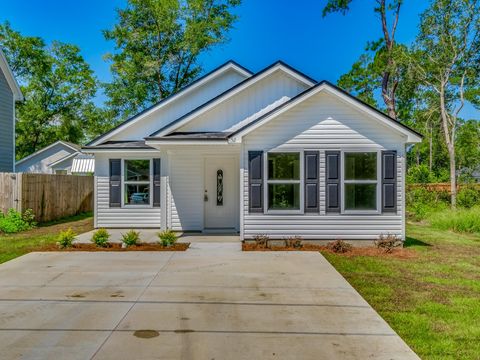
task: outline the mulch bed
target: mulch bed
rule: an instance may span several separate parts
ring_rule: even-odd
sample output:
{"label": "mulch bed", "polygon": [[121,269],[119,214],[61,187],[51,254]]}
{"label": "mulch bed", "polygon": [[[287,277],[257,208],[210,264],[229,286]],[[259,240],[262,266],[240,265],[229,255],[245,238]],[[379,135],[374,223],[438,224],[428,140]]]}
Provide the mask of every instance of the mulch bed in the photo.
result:
{"label": "mulch bed", "polygon": [[338,253],[333,251],[324,245],[304,244],[298,248],[282,246],[269,246],[268,248],[263,246],[258,246],[254,243],[242,243],[242,251],[258,251],[263,252],[274,251],[318,251],[331,253],[348,257],[362,256],[383,257],[387,257],[403,259],[416,258],[417,254],[414,250],[402,248],[396,248],[391,251],[393,252],[388,253],[381,249],[373,247],[355,247],[344,253]]}
{"label": "mulch bed", "polygon": [[169,247],[166,247],[160,244],[156,243],[142,243],[135,246],[130,246],[126,248],[122,248],[122,244],[118,243],[109,243],[107,248],[99,247],[93,244],[83,243],[75,243],[72,247],[68,248],[60,249],[57,245],[53,244],[38,248],[35,249],[35,251],[41,251],[45,252],[52,251],[67,251],[65,252],[82,251],[94,252],[101,251],[116,251],[120,252],[125,251],[186,251],[191,243],[177,243]]}

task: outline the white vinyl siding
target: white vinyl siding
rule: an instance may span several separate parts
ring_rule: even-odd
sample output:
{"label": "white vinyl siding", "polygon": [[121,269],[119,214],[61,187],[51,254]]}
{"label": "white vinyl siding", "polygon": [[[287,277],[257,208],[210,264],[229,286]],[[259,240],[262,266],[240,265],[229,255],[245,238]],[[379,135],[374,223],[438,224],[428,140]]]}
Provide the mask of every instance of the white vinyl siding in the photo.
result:
{"label": "white vinyl siding", "polygon": [[188,96],[184,96],[166,105],[159,110],[152,113],[133,125],[127,127],[110,138],[108,140],[138,140],[150,135],[166,125],[182,116],[235,85],[244,80],[246,76],[240,75],[237,71],[230,70],[196,89],[190,92]]}
{"label": "white vinyl siding", "polygon": [[[260,127],[244,138],[243,171],[243,234],[247,239],[259,234],[266,234],[274,238],[281,239],[287,236],[298,235],[306,239],[317,239],[334,240],[338,238],[348,240],[358,239],[369,240],[377,238],[382,233],[389,233],[404,236],[404,199],[403,195],[404,184],[405,138],[332,96],[325,94],[319,94]],[[367,151],[384,150],[397,150],[397,214],[326,214],[325,179],[325,150],[363,150]],[[320,210],[318,214],[306,214],[292,215],[248,213],[248,151],[260,150],[267,151],[295,150],[300,148],[307,150],[320,150],[319,185],[319,200]]]}
{"label": "white vinyl siding", "polygon": [[178,153],[173,153],[170,157],[169,181],[170,218],[171,229],[178,231],[183,230],[195,230],[199,231],[203,229],[204,206],[203,201],[204,182],[203,173],[203,159],[198,153],[190,152],[182,152]]}
{"label": "white vinyl siding", "polygon": [[160,228],[161,222],[161,208],[149,206],[148,207],[142,206],[110,207],[109,200],[109,185],[110,181],[109,174],[109,159],[134,159],[143,158],[147,159],[158,158],[162,158],[161,153],[126,153],[113,152],[109,153],[96,154],[95,159],[95,226],[109,228]]}
{"label": "white vinyl siding", "polygon": [[190,122],[175,131],[225,131],[242,121],[250,117],[256,113],[261,112],[276,102],[282,102],[292,97],[307,89],[306,85],[293,78],[287,74],[281,71],[277,71],[268,76],[202,114],[198,116]]}
{"label": "white vinyl siding", "polygon": [[167,197],[168,219],[167,223],[168,227],[176,231],[200,231],[204,229],[204,165],[210,156],[231,156],[238,157],[240,150],[240,145],[215,145],[213,146],[200,146],[196,147],[186,146],[178,147],[168,151],[168,175]]}

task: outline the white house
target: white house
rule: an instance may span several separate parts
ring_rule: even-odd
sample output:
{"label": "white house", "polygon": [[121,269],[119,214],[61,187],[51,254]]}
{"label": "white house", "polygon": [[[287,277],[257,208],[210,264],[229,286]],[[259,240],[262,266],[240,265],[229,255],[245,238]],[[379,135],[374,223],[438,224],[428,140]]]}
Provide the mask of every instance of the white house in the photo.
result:
{"label": "white house", "polygon": [[20,160],[16,164],[16,172],[32,173],[59,174],[65,175],[69,174],[80,175],[86,175],[94,173],[94,160],[93,156],[82,153],[80,146],[66,141],[57,141]]}
{"label": "white house", "polygon": [[255,74],[234,62],[229,61],[175,94],[131,118],[87,145],[83,150],[95,154],[95,226],[111,228],[156,228],[183,231],[237,231],[244,240],[259,234],[266,234],[273,238],[297,235],[305,239],[321,239],[371,240],[383,233],[393,233],[405,238],[405,145],[421,141],[421,135],[326,81],[318,82],[282,62],[278,62]]}

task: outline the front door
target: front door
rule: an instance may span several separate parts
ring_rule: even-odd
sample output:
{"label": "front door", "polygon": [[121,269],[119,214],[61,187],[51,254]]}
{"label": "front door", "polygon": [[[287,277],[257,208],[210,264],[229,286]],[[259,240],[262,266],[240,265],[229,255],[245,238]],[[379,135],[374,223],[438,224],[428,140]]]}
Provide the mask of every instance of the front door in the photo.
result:
{"label": "front door", "polygon": [[236,219],[238,199],[237,173],[238,168],[236,159],[232,157],[207,157],[205,160],[205,188],[204,193],[205,215],[205,229],[228,229],[233,230],[237,223]]}

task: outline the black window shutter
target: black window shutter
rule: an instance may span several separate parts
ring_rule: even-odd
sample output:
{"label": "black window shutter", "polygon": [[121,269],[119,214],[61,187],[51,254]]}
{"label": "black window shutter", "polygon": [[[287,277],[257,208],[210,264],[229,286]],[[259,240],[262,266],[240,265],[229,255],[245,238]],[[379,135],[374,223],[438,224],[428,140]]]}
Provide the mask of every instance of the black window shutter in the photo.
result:
{"label": "black window shutter", "polygon": [[319,212],[319,203],[318,199],[319,195],[319,189],[318,185],[319,179],[319,151],[304,151],[304,162],[305,170],[304,185],[305,191],[304,208],[305,212]]}
{"label": "black window shutter", "polygon": [[109,201],[110,207],[121,207],[121,159],[110,159],[109,162],[110,181],[109,182],[109,194],[110,198]]}
{"label": "black window shutter", "polygon": [[153,206],[155,207],[159,207],[161,206],[160,202],[161,184],[161,160],[160,158],[157,158],[153,159]]}
{"label": "black window shutter", "polygon": [[396,212],[397,208],[397,203],[396,199],[397,195],[396,186],[397,179],[396,158],[396,151],[382,151],[382,180],[381,178],[382,186],[382,212]]}
{"label": "black window shutter", "polygon": [[341,202],[340,193],[340,183],[341,155],[340,151],[326,151],[326,212],[336,213],[340,212],[340,200]]}
{"label": "black window shutter", "polygon": [[249,151],[248,154],[249,172],[248,170],[249,182],[249,212],[253,213],[258,212],[263,212],[263,151]]}

